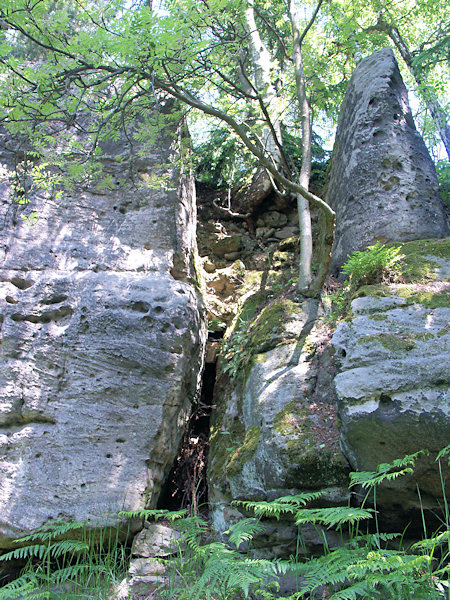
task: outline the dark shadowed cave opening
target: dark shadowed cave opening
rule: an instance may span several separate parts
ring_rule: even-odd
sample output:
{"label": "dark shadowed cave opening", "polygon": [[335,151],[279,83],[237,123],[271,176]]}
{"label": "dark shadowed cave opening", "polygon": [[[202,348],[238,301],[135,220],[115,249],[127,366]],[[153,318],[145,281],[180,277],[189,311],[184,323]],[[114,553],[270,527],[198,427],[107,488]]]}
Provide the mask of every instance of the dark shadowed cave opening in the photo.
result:
{"label": "dark shadowed cave opening", "polygon": [[[201,391],[198,401],[193,404],[191,414],[177,455],[171,469],[161,490],[157,505],[158,509],[178,510],[182,508],[187,508],[193,511],[207,512],[208,498],[207,470],[209,446],[210,418],[213,405],[213,396],[216,377],[216,360],[212,362],[206,362],[204,368]],[[223,334],[209,334],[208,342],[216,342]]]}

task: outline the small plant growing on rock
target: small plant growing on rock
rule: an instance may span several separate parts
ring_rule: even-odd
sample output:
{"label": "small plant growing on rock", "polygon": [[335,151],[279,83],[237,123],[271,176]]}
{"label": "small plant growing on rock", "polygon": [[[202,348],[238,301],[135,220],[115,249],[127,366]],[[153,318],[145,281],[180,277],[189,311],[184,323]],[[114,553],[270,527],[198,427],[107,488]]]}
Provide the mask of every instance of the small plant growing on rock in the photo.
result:
{"label": "small plant growing on rock", "polygon": [[341,270],[348,277],[347,281],[340,289],[335,284],[329,294],[325,295],[325,299],[331,307],[328,319],[329,324],[333,326],[349,312],[349,305],[356,290],[363,285],[372,285],[382,283],[393,283],[402,281],[402,267],[401,263],[404,257],[400,252],[400,247],[386,246],[378,241],[373,245],[362,251],[356,251],[349,255]]}
{"label": "small plant growing on rock", "polygon": [[249,344],[250,340],[249,324],[241,320],[230,338],[224,342],[221,353],[226,362],[223,367],[223,371],[233,378],[237,377],[245,371],[251,359],[252,355]]}
{"label": "small plant growing on rock", "polygon": [[342,272],[349,277],[349,286],[353,290],[363,285],[372,285],[378,283],[388,283],[399,281],[401,277],[401,262],[404,257],[400,252],[400,247],[389,247],[377,241],[376,244],[368,247],[363,251],[355,251],[349,256],[347,261],[342,267]]}

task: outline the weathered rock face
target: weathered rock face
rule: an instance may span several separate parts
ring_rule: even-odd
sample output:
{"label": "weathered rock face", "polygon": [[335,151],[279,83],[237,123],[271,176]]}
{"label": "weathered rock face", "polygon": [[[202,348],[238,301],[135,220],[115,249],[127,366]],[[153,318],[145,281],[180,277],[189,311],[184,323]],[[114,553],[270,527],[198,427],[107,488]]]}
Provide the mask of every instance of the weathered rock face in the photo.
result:
{"label": "weathered rock face", "polygon": [[[316,322],[319,310],[318,302],[312,299],[299,304],[285,298],[277,299],[258,312],[258,296],[253,296],[244,304],[241,314],[244,324],[235,334],[237,356],[247,356],[247,365],[242,365],[241,378],[229,379],[225,374],[216,382],[215,396],[216,412],[213,416],[212,434],[209,458],[209,490],[214,526],[221,533],[239,516],[236,509],[230,506],[230,501],[236,499],[270,500],[296,491],[327,490],[325,502],[345,502],[348,467],[339,450],[335,406],[333,401],[329,357],[325,353],[321,357],[321,347],[324,340]],[[270,547],[273,555],[285,554],[295,550],[296,537],[291,525],[277,523],[263,540],[254,542],[253,547],[263,546]],[[314,543],[321,544],[317,536],[312,536],[310,550]]]}
{"label": "weathered rock face", "polygon": [[356,69],[349,83],[340,114],[328,186],[327,201],[336,212],[336,230],[330,270],[336,273],[351,252],[362,249],[376,241],[405,241],[427,238],[439,238],[448,235],[448,228],[439,192],[435,169],[424,143],[415,127],[408,102],[407,91],[403,83],[392,49],[382,49],[361,62]]}
{"label": "weathered rock face", "polygon": [[[198,384],[204,341],[202,302],[193,283],[195,239],[195,194],[191,179],[168,167],[166,189],[153,189],[145,182],[161,163],[170,163],[175,151],[174,134],[162,137],[151,155],[135,161],[135,181],[101,194],[97,189],[79,188],[58,200],[34,201],[27,210],[37,210],[39,219],[32,228],[22,222],[8,196],[8,181],[2,182],[0,212],[2,266],[0,272],[1,315],[0,402],[0,546],[7,546],[11,539],[56,517],[117,523],[117,512],[123,508],[134,510],[156,502],[161,483],[173,460]],[[103,166],[114,182],[123,177],[128,150],[123,143],[109,144]],[[8,139],[3,135],[1,163],[11,170],[14,156],[8,151]]]}
{"label": "weathered rock face", "polygon": [[[378,464],[392,461],[423,449],[430,449],[430,456],[420,461],[413,477],[404,477],[384,485],[377,492],[377,502],[384,515],[409,520],[408,511],[419,511],[420,505],[416,484],[420,487],[422,502],[425,508],[437,509],[442,503],[442,487],[438,469],[434,460],[438,452],[448,444],[450,427],[450,398],[448,365],[450,361],[450,284],[431,279],[425,283],[390,286],[367,286],[360,291],[363,295],[352,302],[353,320],[339,325],[332,341],[341,362],[340,370],[335,379],[339,418],[341,425],[341,446],[354,470],[374,470]],[[443,257],[449,250],[449,240],[438,242],[418,243],[418,247],[426,256],[422,266],[435,264],[437,275],[449,261]],[[416,266],[420,264],[416,255]]]}

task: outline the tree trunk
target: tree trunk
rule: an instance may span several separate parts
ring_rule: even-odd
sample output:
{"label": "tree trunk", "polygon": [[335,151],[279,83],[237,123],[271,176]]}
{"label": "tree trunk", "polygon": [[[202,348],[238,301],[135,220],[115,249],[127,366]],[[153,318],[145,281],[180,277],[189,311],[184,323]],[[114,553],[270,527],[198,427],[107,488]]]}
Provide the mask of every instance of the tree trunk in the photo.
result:
{"label": "tree trunk", "polygon": [[[306,83],[303,65],[300,35],[294,0],[290,0],[289,7],[289,14],[293,37],[293,59],[295,71],[296,90],[300,113],[302,136],[302,156],[300,176],[300,184],[308,191],[311,171],[311,134],[310,109],[306,93]],[[312,254],[313,250],[311,216],[309,202],[301,194],[296,194],[297,200],[300,237],[300,259],[298,289],[300,294],[308,295],[312,280]]]}
{"label": "tree trunk", "polygon": [[[240,73],[243,87],[251,86],[253,92],[260,97],[260,107],[265,113],[267,123],[263,128],[259,138],[266,155],[270,156],[277,169],[284,163],[284,159],[281,148],[281,134],[280,115],[277,109],[277,96],[271,80],[271,74],[272,58],[260,35],[256,24],[253,0],[248,0],[245,16],[248,33],[248,55],[250,63],[250,69],[253,77],[251,83],[244,73]],[[240,202],[240,209],[246,212],[250,212],[262,202],[273,189],[272,179],[268,175],[266,169],[259,165]]]}
{"label": "tree trunk", "polygon": [[396,47],[416,82],[421,92],[422,97],[437,127],[440,137],[445,147],[448,156],[450,161],[450,125],[447,119],[447,115],[433,91],[427,86],[426,77],[421,69],[414,66],[413,60],[413,56],[406,43],[399,32],[398,28],[388,23],[384,20],[381,14],[375,26],[370,28],[386,33],[390,38]]}

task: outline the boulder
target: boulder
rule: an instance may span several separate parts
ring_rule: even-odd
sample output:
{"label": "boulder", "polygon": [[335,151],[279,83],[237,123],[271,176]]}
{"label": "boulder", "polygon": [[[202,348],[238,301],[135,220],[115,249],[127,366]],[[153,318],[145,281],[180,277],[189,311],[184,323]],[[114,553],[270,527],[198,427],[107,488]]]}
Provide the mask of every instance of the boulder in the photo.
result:
{"label": "boulder", "polygon": [[212,246],[212,250],[213,254],[219,257],[222,257],[226,254],[237,252],[240,248],[242,243],[242,239],[240,235],[236,234],[219,238]]}
{"label": "boulder", "polygon": [[153,598],[156,592],[160,590],[165,585],[165,577],[167,570],[167,566],[157,560],[151,560],[144,558],[131,559],[131,561],[128,575],[129,579],[127,589],[128,594],[127,598],[131,597],[132,599]]}
{"label": "boulder", "polygon": [[[222,534],[241,514],[230,502],[237,499],[268,500],[302,491],[325,490],[324,503],[346,502],[348,466],[339,449],[335,407],[331,377],[325,382],[327,375],[332,369],[331,357],[324,351],[324,333],[316,322],[320,312],[318,301],[309,299],[299,303],[284,298],[276,299],[266,304],[267,299],[258,294],[248,298],[242,307],[234,335],[226,343],[224,358],[219,361],[219,375],[214,394],[211,439],[208,470],[209,492],[214,528]],[[261,550],[270,548],[271,555],[284,556],[295,551],[296,533],[292,523],[276,523],[261,539],[253,541],[252,548]],[[313,535],[308,550],[313,551]]]}
{"label": "boulder", "polygon": [[[450,241],[443,240],[438,243],[405,243],[406,256],[419,272],[425,273],[425,265],[429,270],[429,278],[421,282],[386,286],[365,286],[351,304],[353,318],[339,325],[332,340],[340,366],[335,381],[339,419],[341,426],[341,447],[354,470],[372,471],[381,463],[388,463],[426,448],[431,454],[421,459],[413,475],[384,484],[377,492],[377,505],[391,528],[404,526],[407,521],[420,514],[421,505],[426,509],[437,511],[443,504],[441,477],[435,459],[438,452],[448,444],[450,427],[450,398],[448,366],[450,362],[450,284],[438,281],[432,267],[435,258],[441,263],[450,262],[443,257],[445,248],[448,256]],[[420,251],[412,261],[411,248],[413,244],[425,254],[420,270]],[[448,464],[443,460],[443,473],[447,480],[447,498],[450,491]],[[440,265],[436,261],[436,273],[440,271]]]}
{"label": "boulder", "polygon": [[132,555],[144,558],[164,557],[177,553],[183,545],[181,541],[179,532],[174,528],[157,522],[146,523],[144,527],[133,540],[132,549]]}
{"label": "boulder", "polygon": [[[95,185],[64,190],[61,198],[32,198],[24,213],[37,212],[37,221],[31,228],[17,213],[24,208],[10,201],[10,178],[3,179],[0,190],[1,255],[0,284],[1,308],[0,411],[0,547],[8,547],[12,539],[25,534],[49,520],[59,518],[118,525],[118,510],[138,510],[156,503],[160,488],[175,457],[198,385],[202,364],[205,333],[202,302],[195,285],[195,193],[192,179],[167,166],[159,185],[151,188],[152,174],[161,174],[161,164],[174,164],[174,130],[162,133],[157,146],[130,165],[134,175],[121,186],[118,181],[130,172],[129,151],[124,140],[109,143],[101,160],[113,188],[102,192]],[[0,145],[3,168],[11,174],[14,167],[14,152],[7,150],[12,142],[4,133]]]}
{"label": "boulder", "polygon": [[361,61],[349,82],[340,113],[328,184],[326,200],[336,212],[336,229],[330,269],[335,275],[352,251],[363,249],[377,240],[384,242],[444,237],[449,231],[442,202],[440,197],[435,169],[424,143],[415,127],[408,101],[407,91],[403,82],[392,49],[386,48]]}

